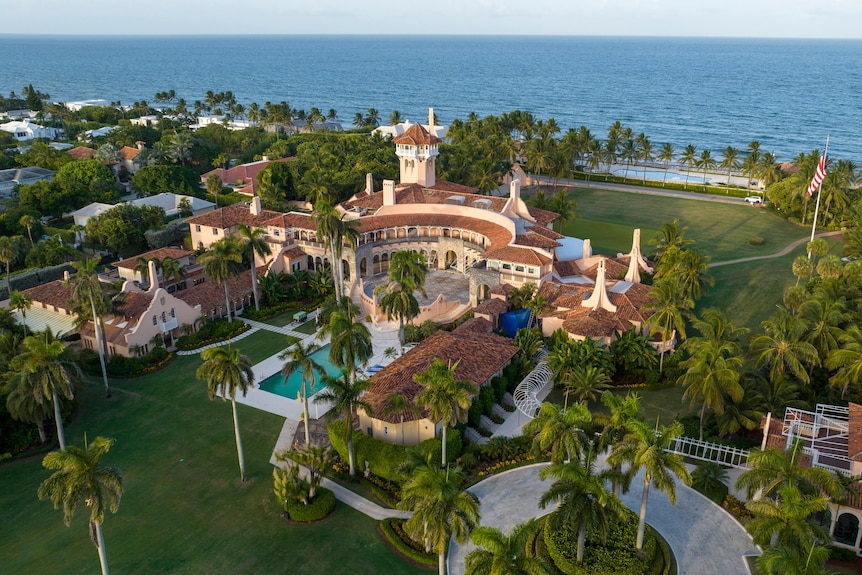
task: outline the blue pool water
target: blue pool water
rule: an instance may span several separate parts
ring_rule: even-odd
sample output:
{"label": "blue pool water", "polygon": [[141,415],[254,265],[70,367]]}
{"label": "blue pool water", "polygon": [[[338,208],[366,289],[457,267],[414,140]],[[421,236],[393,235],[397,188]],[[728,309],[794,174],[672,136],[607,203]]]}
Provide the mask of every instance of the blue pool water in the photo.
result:
{"label": "blue pool water", "polygon": [[[298,399],[300,389],[302,382],[302,372],[296,371],[286,380],[279,371],[265,379],[259,384],[262,390],[292,399]],[[312,355],[314,359],[324,370],[329,377],[337,377],[340,373],[340,369],[329,360],[329,345],[326,345]],[[325,384],[322,381],[321,374],[315,370],[315,385],[309,389],[309,397],[325,388]]]}
{"label": "blue pool water", "polygon": [[[617,169],[613,171],[613,176],[623,177],[625,174],[628,179],[642,179],[645,171],[636,169],[629,169],[626,173],[625,169]],[[686,173],[676,173],[668,170],[666,178],[667,182],[684,183],[686,180]],[[646,179],[651,180],[662,181],[664,177],[664,171],[654,171],[646,170]],[[704,182],[704,178],[695,171],[692,171],[687,179],[689,184]],[[601,179],[598,175],[594,178]]]}

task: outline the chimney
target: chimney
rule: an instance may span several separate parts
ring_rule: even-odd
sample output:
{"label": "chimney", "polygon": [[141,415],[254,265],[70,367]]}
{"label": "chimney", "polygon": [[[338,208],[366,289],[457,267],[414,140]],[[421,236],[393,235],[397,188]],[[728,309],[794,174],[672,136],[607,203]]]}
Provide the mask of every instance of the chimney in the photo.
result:
{"label": "chimney", "polygon": [[591,257],[591,239],[587,238],[583,240],[583,246],[582,259],[585,265],[589,257]]}
{"label": "chimney", "polygon": [[601,308],[612,313],[616,312],[617,308],[609,299],[606,288],[606,277],[605,260],[603,257],[599,262],[597,272],[597,276],[593,292],[589,298],[581,303],[581,306],[591,308],[594,310]]}
{"label": "chimney", "polygon": [[138,150],[143,150],[145,146],[145,142],[141,141],[140,141],[135,142],[135,143]]}
{"label": "chimney", "polygon": [[262,156],[262,161],[269,162],[267,161],[271,161],[270,160],[269,156],[265,155]]}
{"label": "chimney", "polygon": [[395,184],[393,180],[383,180],[383,206],[392,206],[396,204],[395,191]]}
{"label": "chimney", "polygon": [[260,215],[262,210],[261,205],[261,201],[259,195],[252,198],[249,208],[251,215]]}
{"label": "chimney", "polygon": [[67,270],[63,272],[63,280],[65,281],[69,281],[70,277],[69,271]]}
{"label": "chimney", "polygon": [[368,195],[374,194],[374,188],[373,177],[372,173],[366,173],[366,185],[365,190]]}
{"label": "chimney", "polygon": [[159,288],[159,284],[156,266],[156,261],[151,259],[148,263],[148,273],[150,284],[148,289],[148,293],[153,293]]}
{"label": "chimney", "polygon": [[519,179],[513,179],[510,183],[510,198],[516,201],[520,200],[520,186],[521,184]]}
{"label": "chimney", "polygon": [[429,107],[428,116],[428,129],[429,133],[434,134],[434,112],[433,108]]}

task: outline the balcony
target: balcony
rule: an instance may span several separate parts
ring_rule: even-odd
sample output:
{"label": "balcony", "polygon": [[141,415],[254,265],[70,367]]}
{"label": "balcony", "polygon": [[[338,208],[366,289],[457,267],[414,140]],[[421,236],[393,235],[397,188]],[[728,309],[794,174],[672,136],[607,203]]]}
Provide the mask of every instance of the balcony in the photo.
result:
{"label": "balcony", "polygon": [[177,318],[172,318],[165,322],[160,322],[159,325],[162,333],[167,333],[174,329],[178,327],[178,322]]}

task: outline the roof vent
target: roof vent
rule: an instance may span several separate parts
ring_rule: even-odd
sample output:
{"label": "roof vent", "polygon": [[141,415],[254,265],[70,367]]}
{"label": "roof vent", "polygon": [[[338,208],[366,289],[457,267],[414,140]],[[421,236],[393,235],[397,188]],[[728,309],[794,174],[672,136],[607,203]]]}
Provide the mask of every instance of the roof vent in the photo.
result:
{"label": "roof vent", "polygon": [[464,205],[465,201],[465,197],[460,195],[454,195],[445,199],[444,203],[450,205]]}
{"label": "roof vent", "polygon": [[479,209],[490,210],[492,203],[490,199],[478,199],[472,202],[472,206]]}

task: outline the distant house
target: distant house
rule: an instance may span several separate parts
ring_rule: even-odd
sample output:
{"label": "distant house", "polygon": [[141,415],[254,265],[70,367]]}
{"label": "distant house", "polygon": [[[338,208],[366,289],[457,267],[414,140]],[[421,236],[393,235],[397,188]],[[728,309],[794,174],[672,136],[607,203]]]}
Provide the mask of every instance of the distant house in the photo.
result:
{"label": "distant house", "polygon": [[91,159],[95,157],[97,153],[95,149],[82,146],[78,146],[68,150],[66,152],[69,156],[75,160],[79,161],[83,161]]}
{"label": "distant house", "polygon": [[147,285],[151,282],[147,272],[142,272],[139,267],[141,259],[147,262],[154,260],[161,262],[169,257],[179,263],[183,271],[182,278],[171,278],[170,283],[165,285],[162,270],[157,268],[157,281],[171,293],[178,290],[182,290],[193,284],[193,276],[200,275],[201,266],[196,263],[194,252],[183,249],[171,247],[165,247],[153,250],[116,262],[117,274],[120,279],[136,282]]}
{"label": "distant house", "polygon": [[11,134],[17,141],[27,141],[40,138],[54,139],[57,134],[57,130],[53,128],[48,128],[32,122],[29,119],[19,120],[15,120],[0,125],[0,129]]}
{"label": "distant house", "polygon": [[257,179],[259,173],[268,166],[271,162],[288,162],[294,158],[284,158],[270,161],[266,156],[260,161],[234,166],[228,169],[218,168],[202,174],[201,179],[202,185],[205,185],[208,177],[213,174],[218,175],[226,186],[232,187],[233,191],[250,196],[256,196],[259,183]]}
{"label": "distant house", "polygon": [[209,125],[221,125],[231,130],[240,130],[256,126],[257,124],[248,120],[228,119],[223,115],[210,115],[208,116],[198,116],[196,123],[189,125],[190,129],[196,130]]}
{"label": "distant house", "polygon": [[[394,125],[383,125],[372,130],[372,134],[379,134],[384,137],[390,137],[394,138],[408,131],[413,124],[408,120]],[[434,121],[433,108],[430,108],[428,123],[421,126],[430,133],[445,142],[448,131],[448,126],[437,125]]]}
{"label": "distant house", "polygon": [[117,126],[108,126],[86,131],[85,130],[83,139],[88,141],[96,138],[105,136],[120,128]]}
{"label": "distant house", "polygon": [[130,119],[130,124],[140,126],[151,127],[158,125],[159,120],[158,116],[154,115],[146,115]]}
{"label": "distant house", "polygon": [[135,174],[140,167],[138,157],[144,148],[144,142],[139,141],[135,143],[137,147],[123,146],[119,151],[121,158],[119,166],[126,169],[131,174]]}
{"label": "distant house", "polygon": [[16,186],[21,185],[28,185],[40,181],[51,181],[54,173],[53,171],[37,167],[28,167],[17,169],[13,168],[4,170],[0,170],[0,197],[8,197]]}
{"label": "distant house", "polygon": [[[127,203],[137,206],[147,205],[160,207],[164,210],[167,217],[178,217],[181,213],[181,204],[184,199],[188,200],[194,216],[211,212],[215,207],[214,203],[191,196],[169,193],[162,193],[152,196],[133,200]],[[76,225],[85,226],[89,220],[117,206],[115,205],[95,202],[70,213]]]}
{"label": "distant house", "polygon": [[88,99],[86,100],[66,102],[64,105],[71,111],[75,112],[80,111],[84,107],[107,107],[111,105],[109,101],[102,99]]}
{"label": "distant house", "polygon": [[67,215],[71,215],[75,224],[84,227],[85,227],[88,221],[117,206],[103,203],[98,202],[94,202],[75,211]]}

